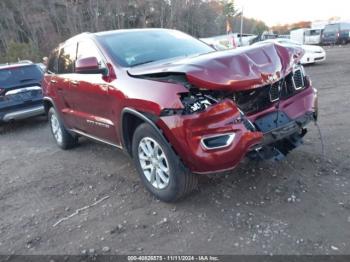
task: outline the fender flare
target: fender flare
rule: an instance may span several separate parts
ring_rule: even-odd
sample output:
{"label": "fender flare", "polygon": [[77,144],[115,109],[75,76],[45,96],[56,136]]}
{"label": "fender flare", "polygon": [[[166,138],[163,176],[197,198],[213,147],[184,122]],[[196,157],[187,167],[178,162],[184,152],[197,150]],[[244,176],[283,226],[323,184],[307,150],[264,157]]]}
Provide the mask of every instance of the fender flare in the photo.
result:
{"label": "fender flare", "polygon": [[[43,100],[44,104],[46,100],[47,101],[50,102],[57,112],[57,109],[56,105],[54,101],[51,97],[45,96],[44,95]],[[45,109],[46,111],[46,108]]]}
{"label": "fender flare", "polygon": [[164,142],[169,143],[165,137],[164,137],[163,133],[159,127],[155,124],[155,121],[159,118],[156,116],[151,114],[147,114],[150,116],[146,116],[145,113],[142,113],[134,109],[126,107],[122,111],[121,116],[120,127],[120,131],[121,137],[120,135],[122,146],[129,155],[131,156],[131,149],[125,140],[126,136],[125,135],[125,131],[123,126],[124,118],[125,114],[131,114],[139,118],[146,123],[148,123],[160,136]]}
{"label": "fender flare", "polygon": [[[61,113],[58,109],[54,101],[51,97],[45,96],[43,98],[44,108],[45,106],[45,101],[47,101],[52,104],[52,105],[56,112],[59,119],[64,126],[66,126],[65,120],[64,119],[61,115]],[[77,135],[76,134],[72,132],[72,131],[68,129],[67,131],[71,134],[73,135]],[[46,112],[47,114],[48,112],[48,111]],[[45,110],[46,111],[46,107]]]}

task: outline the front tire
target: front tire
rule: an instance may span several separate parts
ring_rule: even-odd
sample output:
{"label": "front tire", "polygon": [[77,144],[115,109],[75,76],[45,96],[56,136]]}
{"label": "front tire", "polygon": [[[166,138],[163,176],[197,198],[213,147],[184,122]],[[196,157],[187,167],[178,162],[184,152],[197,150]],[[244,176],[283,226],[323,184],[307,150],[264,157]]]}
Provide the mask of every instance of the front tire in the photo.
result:
{"label": "front tire", "polygon": [[48,114],[48,117],[52,133],[55,140],[58,146],[63,149],[68,149],[73,147],[77,145],[78,141],[78,137],[73,135],[67,131],[59,117],[54,107],[50,107]]}
{"label": "front tire", "polygon": [[197,186],[197,176],[191,173],[185,167],[168,143],[153,127],[146,123],[145,123],[138,126],[133,136],[132,149],[133,157],[137,170],[144,185],[156,198],[166,202],[173,202],[180,199],[194,190]]}

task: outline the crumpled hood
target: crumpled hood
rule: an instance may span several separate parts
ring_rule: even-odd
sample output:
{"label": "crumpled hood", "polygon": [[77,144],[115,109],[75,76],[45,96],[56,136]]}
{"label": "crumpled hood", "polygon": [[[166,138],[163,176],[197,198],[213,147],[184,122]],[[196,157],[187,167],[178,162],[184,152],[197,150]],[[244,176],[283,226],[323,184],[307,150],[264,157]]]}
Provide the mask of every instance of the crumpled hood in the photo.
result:
{"label": "crumpled hood", "polygon": [[265,45],[245,47],[226,51],[215,52],[198,56],[147,64],[128,69],[128,73],[132,76],[139,77],[150,77],[160,75],[175,73],[182,73],[186,75],[188,82],[197,87],[214,90],[230,90],[235,91],[251,89],[275,82],[280,78],[288,74],[292,69],[294,64],[299,62],[304,52],[302,48],[289,47],[285,47],[278,44],[270,43]]}

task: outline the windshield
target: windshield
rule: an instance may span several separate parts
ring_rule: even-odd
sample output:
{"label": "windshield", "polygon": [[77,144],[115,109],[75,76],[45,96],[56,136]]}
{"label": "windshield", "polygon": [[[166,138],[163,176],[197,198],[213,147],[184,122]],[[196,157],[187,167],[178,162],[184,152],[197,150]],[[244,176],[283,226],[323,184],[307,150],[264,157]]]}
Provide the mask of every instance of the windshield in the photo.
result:
{"label": "windshield", "polygon": [[14,67],[12,68],[0,69],[0,87],[7,88],[5,87],[10,87],[18,85],[22,85],[26,83],[27,82],[31,82],[36,81],[34,82],[40,83],[42,79],[43,75],[43,73],[39,68],[37,65],[25,65],[27,66]]}
{"label": "windshield", "polygon": [[164,59],[168,59],[177,57],[197,55],[215,51],[215,50],[202,42],[188,35],[178,31],[172,30],[145,30],[143,31],[138,31],[120,32],[112,34],[98,36],[99,39],[119,65],[126,67],[130,67]]}
{"label": "windshield", "polygon": [[324,30],[324,32],[328,32],[337,31],[339,30],[339,24],[329,24],[331,25],[327,25]]}
{"label": "windshield", "polygon": [[319,29],[315,29],[313,30],[309,30],[305,31],[305,35],[308,36],[317,36],[321,34],[321,30]]}

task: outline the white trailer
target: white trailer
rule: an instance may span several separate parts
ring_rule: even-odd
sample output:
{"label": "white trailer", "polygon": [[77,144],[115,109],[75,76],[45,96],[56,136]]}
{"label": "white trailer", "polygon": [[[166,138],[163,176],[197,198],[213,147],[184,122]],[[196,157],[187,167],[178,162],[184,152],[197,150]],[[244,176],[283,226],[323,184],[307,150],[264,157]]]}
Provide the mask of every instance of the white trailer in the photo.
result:
{"label": "white trailer", "polygon": [[305,42],[305,30],[307,30],[306,28],[302,28],[300,29],[292,30],[290,33],[290,39],[294,41],[295,42],[302,44],[306,43]]}

